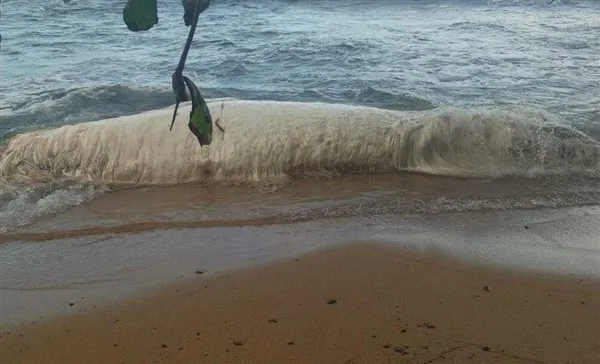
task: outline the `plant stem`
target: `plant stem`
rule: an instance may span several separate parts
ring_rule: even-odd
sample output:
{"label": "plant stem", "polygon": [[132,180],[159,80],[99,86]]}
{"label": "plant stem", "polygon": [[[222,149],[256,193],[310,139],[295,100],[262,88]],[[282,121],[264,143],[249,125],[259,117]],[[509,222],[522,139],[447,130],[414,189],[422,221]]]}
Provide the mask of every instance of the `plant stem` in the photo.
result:
{"label": "plant stem", "polygon": [[181,55],[180,60],[172,76],[172,87],[176,97],[176,103],[169,131],[172,130],[177,114],[177,112],[180,102],[188,100],[182,73],[184,69],[186,60],[188,55],[197,25],[200,12],[200,0],[196,0],[196,4],[194,10],[194,16],[184,49]]}

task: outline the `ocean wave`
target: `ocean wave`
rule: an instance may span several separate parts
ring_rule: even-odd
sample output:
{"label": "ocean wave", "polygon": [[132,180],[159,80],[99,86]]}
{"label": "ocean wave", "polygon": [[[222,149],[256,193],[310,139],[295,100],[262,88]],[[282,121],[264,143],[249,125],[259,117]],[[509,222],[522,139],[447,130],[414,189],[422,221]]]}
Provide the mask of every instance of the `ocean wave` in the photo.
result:
{"label": "ocean wave", "polygon": [[243,62],[245,63],[238,62],[231,60],[225,60],[211,69],[211,73],[224,77],[228,77],[233,78],[240,77],[244,75],[250,73],[246,67],[249,62]]}
{"label": "ocean wave", "polygon": [[[38,129],[47,129],[64,125],[129,115],[171,105],[175,99],[169,85],[143,86],[111,85],[73,88],[69,89],[59,88],[31,93],[24,100],[12,102],[8,101],[0,116],[0,144],[20,133]],[[276,100],[317,101],[340,102],[344,100],[362,105],[401,110],[422,110],[434,108],[430,102],[415,96],[392,93],[368,87],[360,90],[348,90],[335,97],[316,91],[311,88],[294,91],[271,90],[267,91],[229,88],[212,89],[202,88],[205,97],[214,98],[232,97],[256,100]],[[230,77],[238,77],[247,73],[247,68],[244,64],[226,61],[217,66],[216,73]],[[64,81],[59,76],[55,78],[34,79],[30,82],[41,85],[49,82]],[[324,84],[314,85],[321,88]]]}
{"label": "ocean wave", "polygon": [[70,207],[74,207],[91,200],[109,189],[105,186],[95,186],[89,183],[82,183],[75,181],[62,180],[49,183],[25,185],[12,185],[0,183],[0,233],[5,233],[10,230],[29,224],[34,219],[52,214]]}
{"label": "ocean wave", "polygon": [[418,111],[434,109],[434,105],[429,101],[415,96],[407,95],[400,95],[376,89],[371,87],[368,87],[361,90],[352,98],[347,92],[346,96],[351,100],[361,105],[395,110]]}
{"label": "ocean wave", "polygon": [[69,89],[54,89],[30,94],[25,101],[12,103],[11,109],[4,113],[0,119],[0,140],[6,139],[14,135],[14,131],[23,131],[23,129],[40,128],[46,128],[64,124],[95,120],[137,113],[143,111],[167,106],[173,103],[174,99],[173,93],[169,86],[146,86],[136,87],[116,84],[116,85],[84,87]]}
{"label": "ocean wave", "polygon": [[214,118],[220,117],[225,133],[217,131],[210,146],[201,148],[187,127],[188,104],[183,107],[172,132],[167,131],[172,108],[21,134],[12,139],[0,161],[0,178],[7,182],[40,181],[68,178],[94,183],[134,185],[147,184],[176,184],[193,182],[228,184],[284,181],[294,177],[352,172],[412,172],[461,177],[535,176],[577,174],[600,177],[600,144],[582,133],[553,121],[551,116],[539,111],[525,109],[521,110],[477,109],[469,110],[443,109],[410,112],[336,104],[262,101],[226,100],[222,114],[219,101],[211,100],[209,105]]}
{"label": "ocean wave", "polygon": [[493,23],[485,23],[466,21],[462,21],[460,22],[455,22],[447,26],[441,27],[441,30],[451,30],[456,29],[472,31],[477,30],[483,30],[502,31],[511,33],[515,32],[501,24]]}

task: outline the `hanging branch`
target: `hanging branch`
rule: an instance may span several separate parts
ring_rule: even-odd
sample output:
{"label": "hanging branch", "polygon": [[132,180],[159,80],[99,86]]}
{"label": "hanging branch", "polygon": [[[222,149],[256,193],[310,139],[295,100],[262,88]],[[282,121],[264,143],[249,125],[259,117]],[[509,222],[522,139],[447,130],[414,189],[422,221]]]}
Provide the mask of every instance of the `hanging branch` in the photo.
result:
{"label": "hanging branch", "polygon": [[[177,114],[177,112],[180,102],[188,101],[186,90],[186,86],[183,77],[183,72],[188,53],[192,42],[197,25],[199,14],[207,8],[210,1],[206,1],[204,8],[202,10],[200,0],[196,0],[195,3],[192,14],[192,19],[188,18],[190,13],[187,7],[184,16],[184,20],[187,26],[191,19],[191,27],[182,53],[177,67],[172,76],[172,87],[175,94],[176,103],[169,131],[172,130]],[[183,0],[185,8],[185,0]]]}
{"label": "hanging branch", "polygon": [[[189,101],[183,76],[183,72],[189,51],[196,29],[199,15],[208,8],[210,4],[210,0],[182,0],[182,4],[184,8],[184,15],[183,17],[185,26],[191,26],[185,45],[178,64],[172,76],[172,87],[175,94],[176,103],[169,131],[172,129],[177,113],[178,107],[181,102]],[[129,30],[135,32],[148,30],[158,23],[157,0],[128,0],[123,10],[123,19]]]}

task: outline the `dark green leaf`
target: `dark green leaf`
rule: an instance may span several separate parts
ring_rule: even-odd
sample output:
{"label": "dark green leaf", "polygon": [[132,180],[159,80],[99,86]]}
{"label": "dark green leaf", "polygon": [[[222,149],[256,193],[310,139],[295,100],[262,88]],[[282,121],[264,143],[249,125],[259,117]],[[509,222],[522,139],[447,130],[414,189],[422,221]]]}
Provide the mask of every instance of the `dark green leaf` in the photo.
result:
{"label": "dark green leaf", "polygon": [[138,31],[146,31],[152,28],[156,24],[158,23],[157,4],[157,0],[128,0],[123,10],[123,19],[129,30],[137,32]]}
{"label": "dark green leaf", "polygon": [[194,18],[194,13],[197,3],[200,7],[198,14],[202,13],[204,11],[208,8],[210,4],[210,0],[182,0],[182,4],[184,8],[184,22],[186,26],[190,26],[193,22]]}

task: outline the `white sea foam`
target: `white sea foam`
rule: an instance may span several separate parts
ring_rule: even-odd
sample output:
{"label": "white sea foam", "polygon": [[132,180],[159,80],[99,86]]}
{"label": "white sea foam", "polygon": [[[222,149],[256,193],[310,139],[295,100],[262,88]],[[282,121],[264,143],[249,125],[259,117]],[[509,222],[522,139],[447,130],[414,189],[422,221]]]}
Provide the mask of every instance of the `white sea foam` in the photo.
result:
{"label": "white sea foam", "polygon": [[551,174],[578,173],[600,176],[600,144],[578,131],[551,123],[549,116],[541,112],[524,110],[458,110],[452,109],[406,112],[337,104],[233,100],[227,99],[221,114],[219,100],[211,100],[208,104],[215,119],[220,117],[225,134],[215,129],[213,144],[201,148],[187,126],[189,104],[182,107],[172,133],[168,128],[173,107],[134,115],[74,125],[19,135],[12,139],[0,162],[0,177],[7,182],[69,178],[99,183],[122,184],[174,184],[190,182],[223,183],[244,183],[289,178],[297,175],[351,171],[374,171],[378,172],[415,171],[440,175],[498,177],[509,175],[527,176]]}
{"label": "white sea foam", "polygon": [[65,209],[76,206],[91,200],[108,189],[104,186],[94,186],[87,183],[80,183],[72,181],[61,181],[53,183],[28,185],[22,186],[8,185],[0,183],[0,234],[4,233],[12,229],[29,224],[33,220],[38,217],[52,214]]}

